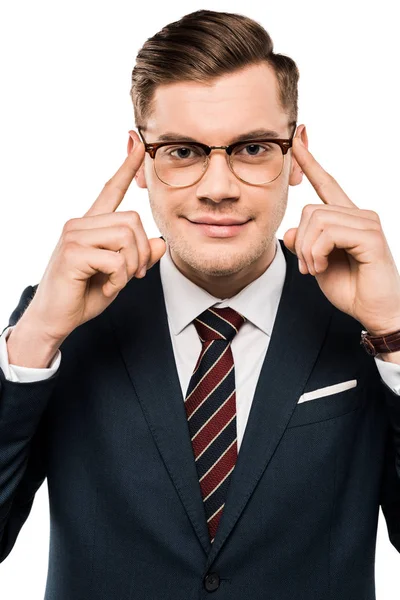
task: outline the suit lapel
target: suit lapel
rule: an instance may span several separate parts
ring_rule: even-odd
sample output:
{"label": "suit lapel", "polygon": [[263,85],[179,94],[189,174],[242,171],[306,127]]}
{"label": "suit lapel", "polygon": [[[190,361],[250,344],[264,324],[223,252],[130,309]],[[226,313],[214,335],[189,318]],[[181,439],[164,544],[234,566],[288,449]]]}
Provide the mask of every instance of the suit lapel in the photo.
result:
{"label": "suit lapel", "polygon": [[170,335],[158,263],[140,280],[132,279],[106,311],[111,319],[129,375],[158,449],[204,551],[208,555],[207,568],[212,563],[244,509],[253,491],[269,462],[285,430],[319,353],[330,318],[332,306],[323,295],[315,279],[298,272],[297,260],[279,239],[287,264],[286,277],[270,342],[257,385],[243,440],[232,476],[224,510],[215,539],[211,547],[184,406]]}
{"label": "suit lapel", "polygon": [[110,305],[108,312],[119,341],[121,351],[131,380],[149,427],[165,465],[205,553],[208,554],[211,546],[187,422],[185,408],[173,351],[160,275],[160,266],[157,262],[142,280],[132,279],[120,293],[116,301]]}
{"label": "suit lapel", "polygon": [[316,360],[325,336],[331,313],[332,307],[321,291],[316,280],[310,276],[301,275],[297,266],[297,258],[288,251],[280,239],[287,265],[286,277],[268,349],[257,385],[244,435],[232,476],[224,509],[207,563],[208,569],[242,513],[252,493],[268,464],[286,428]]}

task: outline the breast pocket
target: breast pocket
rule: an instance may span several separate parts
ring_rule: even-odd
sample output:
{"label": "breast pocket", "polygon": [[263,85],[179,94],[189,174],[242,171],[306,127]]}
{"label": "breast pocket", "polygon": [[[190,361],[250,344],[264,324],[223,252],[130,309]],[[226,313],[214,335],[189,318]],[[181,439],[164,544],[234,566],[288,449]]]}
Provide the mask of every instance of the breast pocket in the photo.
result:
{"label": "breast pocket", "polygon": [[363,398],[362,387],[356,379],[352,379],[332,384],[331,385],[305,392],[299,399],[288,425],[288,428],[339,417],[358,409],[362,404]]}

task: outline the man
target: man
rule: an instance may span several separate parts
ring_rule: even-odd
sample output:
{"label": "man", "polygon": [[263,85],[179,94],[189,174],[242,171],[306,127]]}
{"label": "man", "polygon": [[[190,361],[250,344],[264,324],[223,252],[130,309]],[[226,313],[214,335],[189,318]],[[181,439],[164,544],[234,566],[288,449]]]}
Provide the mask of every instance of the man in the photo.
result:
{"label": "man", "polygon": [[[36,490],[48,478],[51,525],[50,552],[46,599],[181,599],[214,597],[223,599],[374,598],[374,557],[379,506],[383,509],[392,543],[400,552],[400,443],[400,278],[376,213],[358,208],[309,152],[305,125],[297,126],[297,67],[291,59],[274,54],[270,37],[260,25],[240,15],[201,10],[167,26],[143,45],[132,76],[132,94],[138,133],[130,131],[127,159],[83,217],[67,222],[39,285],[26,287],[1,339],[0,458],[0,557],[6,559],[30,510]],[[316,202],[305,207],[298,227],[277,241],[275,235],[285,212],[289,185],[298,185],[305,173],[317,191]],[[148,241],[137,213],[116,211],[134,176],[139,187],[147,187],[153,215],[162,237]]]}

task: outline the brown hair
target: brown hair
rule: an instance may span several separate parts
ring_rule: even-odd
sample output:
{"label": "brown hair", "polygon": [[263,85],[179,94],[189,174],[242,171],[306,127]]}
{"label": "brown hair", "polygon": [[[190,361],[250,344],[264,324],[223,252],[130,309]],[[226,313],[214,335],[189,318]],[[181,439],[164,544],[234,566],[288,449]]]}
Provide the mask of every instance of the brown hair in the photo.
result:
{"label": "brown hair", "polygon": [[288,56],[274,53],[272,39],[264,28],[257,22],[243,15],[238,14],[205,10],[199,10],[184,16],[178,21],[168,24],[152,37],[147,40],[137,54],[136,64],[132,72],[132,84],[130,92],[134,108],[135,124],[145,129],[145,123],[153,108],[152,103],[157,86],[174,82],[195,81],[206,84],[218,77],[264,61],[272,67],[277,78],[279,94],[278,100],[283,110],[288,113],[289,127],[297,121],[298,105],[298,86],[299,71],[295,62]]}

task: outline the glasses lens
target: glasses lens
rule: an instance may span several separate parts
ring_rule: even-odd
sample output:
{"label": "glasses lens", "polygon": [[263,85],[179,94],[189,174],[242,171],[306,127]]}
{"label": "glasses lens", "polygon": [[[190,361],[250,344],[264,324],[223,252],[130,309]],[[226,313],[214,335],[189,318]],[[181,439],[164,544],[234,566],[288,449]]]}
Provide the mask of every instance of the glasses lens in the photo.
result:
{"label": "glasses lens", "polygon": [[198,146],[186,145],[173,145],[163,146],[158,149],[155,158],[154,166],[158,177],[165,183],[172,186],[188,186],[196,182],[202,175],[206,167],[207,159],[205,152]]}
{"label": "glasses lens", "polygon": [[[231,166],[234,173],[241,179],[250,184],[257,185],[269,183],[278,177],[283,169],[284,157],[278,144],[270,142],[253,142],[239,145],[235,148],[230,157]],[[157,175],[161,181],[172,186],[190,186],[201,178],[207,166],[207,157],[205,153],[200,147],[189,144],[180,145],[176,144],[160,147],[157,151],[154,164]]]}
{"label": "glasses lens", "polygon": [[283,168],[284,158],[279,144],[267,142],[255,142],[241,145],[236,147],[231,156],[231,163],[232,169],[237,176],[243,180],[251,184],[263,184],[271,182],[279,176]]}

